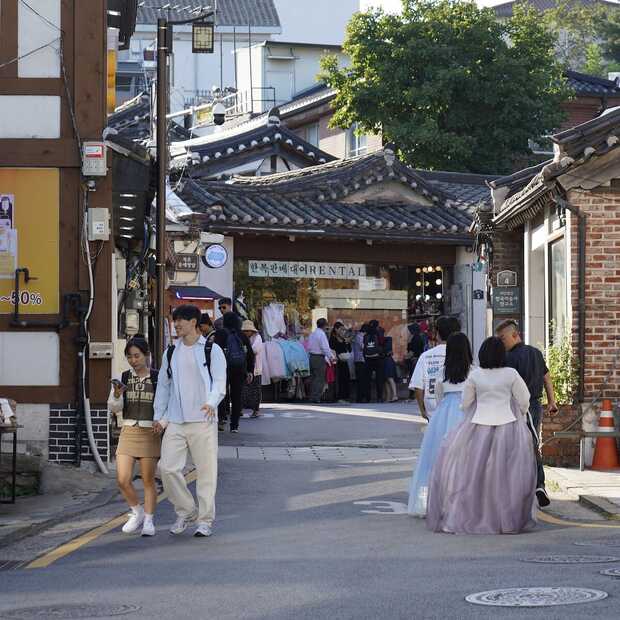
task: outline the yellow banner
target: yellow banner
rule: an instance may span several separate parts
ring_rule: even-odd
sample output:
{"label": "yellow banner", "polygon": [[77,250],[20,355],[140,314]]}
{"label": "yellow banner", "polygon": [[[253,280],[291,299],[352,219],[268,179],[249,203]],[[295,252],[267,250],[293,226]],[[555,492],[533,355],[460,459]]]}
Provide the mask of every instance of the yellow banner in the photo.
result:
{"label": "yellow banner", "polygon": [[15,302],[14,280],[16,268],[28,268],[31,281],[26,285],[22,273],[20,277],[20,314],[59,314],[59,169],[0,168],[0,315],[13,313]]}

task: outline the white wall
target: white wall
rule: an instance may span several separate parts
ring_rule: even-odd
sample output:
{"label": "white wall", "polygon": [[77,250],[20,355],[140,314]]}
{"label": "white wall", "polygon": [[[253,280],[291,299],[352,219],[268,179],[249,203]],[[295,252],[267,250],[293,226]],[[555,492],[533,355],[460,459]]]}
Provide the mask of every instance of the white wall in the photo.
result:
{"label": "white wall", "polygon": [[26,95],[1,95],[0,100],[0,139],[24,139],[33,138],[56,139],[60,137],[60,112],[61,104],[60,97],[56,96]]}
{"label": "white wall", "polygon": [[59,337],[57,333],[51,332],[22,333],[18,332],[0,332],[0,385],[13,386],[59,386]]}
{"label": "white wall", "polygon": [[360,8],[360,0],[275,0],[276,6],[282,27],[282,34],[275,36],[274,39],[283,41],[339,45],[343,43],[346,26],[351,17]]}
{"label": "white wall", "polygon": [[[24,3],[18,3],[18,55],[20,59],[18,63],[18,78],[54,78],[60,76],[60,59],[58,51],[60,46],[58,39],[60,35],[59,29],[61,20],[60,0],[29,0],[28,5],[41,15],[39,16]],[[30,53],[41,47],[37,52]]]}

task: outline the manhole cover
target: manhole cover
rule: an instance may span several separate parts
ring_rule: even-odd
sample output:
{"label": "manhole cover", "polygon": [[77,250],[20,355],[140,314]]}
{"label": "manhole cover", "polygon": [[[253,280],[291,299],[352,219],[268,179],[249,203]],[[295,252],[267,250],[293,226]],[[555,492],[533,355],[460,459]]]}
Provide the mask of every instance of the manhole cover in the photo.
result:
{"label": "manhole cover", "polygon": [[575,545],[580,546],[602,546],[616,548],[620,548],[620,537],[610,537],[604,538],[594,539],[590,541],[579,541],[574,543]]}
{"label": "manhole cover", "polygon": [[602,563],[620,561],[620,557],[608,556],[580,555],[550,555],[546,556],[537,556],[526,558],[521,558],[521,561],[535,563],[560,564]]}
{"label": "manhole cover", "polygon": [[612,568],[601,571],[600,572],[601,575],[609,576],[613,577],[620,578],[620,568]]}
{"label": "manhole cover", "polygon": [[606,592],[590,589],[566,587],[533,587],[531,588],[509,588],[489,591],[472,594],[466,597],[467,602],[479,605],[507,607],[540,607],[587,603],[601,600],[609,596]]}
{"label": "manhole cover", "polygon": [[95,618],[126,615],[139,611],[142,607],[134,605],[126,605],[122,604],[114,605],[74,604],[76,605],[57,605],[22,608],[4,611],[0,611],[0,618],[4,618],[16,620],[49,619],[68,619]]}

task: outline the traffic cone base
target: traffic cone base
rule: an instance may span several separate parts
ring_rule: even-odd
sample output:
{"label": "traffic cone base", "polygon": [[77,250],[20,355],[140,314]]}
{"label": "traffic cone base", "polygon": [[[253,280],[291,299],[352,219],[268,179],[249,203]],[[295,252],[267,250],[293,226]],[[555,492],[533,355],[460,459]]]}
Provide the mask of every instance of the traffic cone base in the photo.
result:
{"label": "traffic cone base", "polygon": [[[620,461],[615,437],[597,437],[594,456],[592,466],[593,470],[605,471],[620,468]],[[600,432],[612,432],[615,431],[611,400],[604,400],[602,404],[599,420],[599,426],[597,430]]]}

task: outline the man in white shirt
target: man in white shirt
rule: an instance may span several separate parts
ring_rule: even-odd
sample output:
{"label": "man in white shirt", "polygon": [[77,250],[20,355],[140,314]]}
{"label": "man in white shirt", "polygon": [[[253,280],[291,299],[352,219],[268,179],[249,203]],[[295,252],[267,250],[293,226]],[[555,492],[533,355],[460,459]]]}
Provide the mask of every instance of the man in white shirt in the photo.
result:
{"label": "man in white shirt", "polygon": [[[183,533],[189,524],[197,521],[196,536],[207,537],[211,535],[215,514],[215,495],[217,483],[217,454],[218,448],[217,407],[226,394],[226,358],[220,346],[213,343],[210,350],[205,348],[206,341],[196,329],[202,315],[196,306],[182,305],[174,309],[173,318],[178,338],[176,345],[166,351],[159,374],[154,403],[154,429],[158,432],[165,431],[162,444],[160,468],[164,489],[175,508],[177,519],[170,532],[176,535]],[[183,474],[189,452],[197,473],[196,489],[198,510]]]}
{"label": "man in white shirt", "polygon": [[446,341],[451,334],[460,331],[460,322],[455,318],[443,316],[437,320],[436,327],[438,338],[438,345],[422,353],[417,362],[410,381],[409,390],[415,390],[416,400],[419,406],[422,417],[429,420],[437,405],[435,391],[437,383],[443,381],[446,350]]}
{"label": "man in white shirt", "polygon": [[310,360],[311,386],[310,395],[310,401],[320,404],[325,385],[326,364],[335,360],[334,354],[330,348],[327,336],[328,326],[328,321],[324,318],[317,320],[317,327],[313,333],[309,336],[308,343],[308,349]]}

